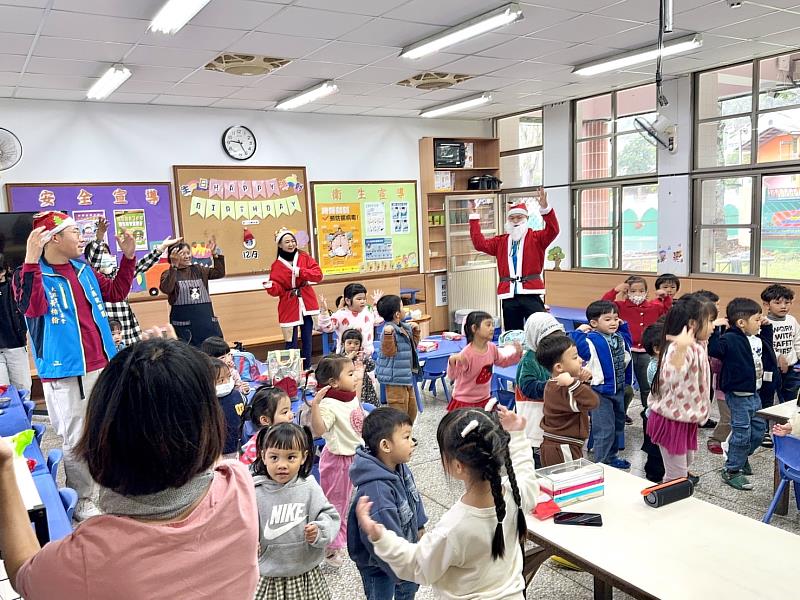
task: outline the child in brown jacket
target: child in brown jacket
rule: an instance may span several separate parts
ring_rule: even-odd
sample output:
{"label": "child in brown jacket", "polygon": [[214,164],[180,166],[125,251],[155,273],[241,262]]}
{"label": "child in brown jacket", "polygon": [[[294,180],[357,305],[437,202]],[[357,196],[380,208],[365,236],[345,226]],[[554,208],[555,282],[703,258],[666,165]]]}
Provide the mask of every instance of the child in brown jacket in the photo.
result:
{"label": "child in brown jacket", "polygon": [[597,395],[586,382],[591,380],[591,373],[582,367],[582,361],[573,340],[566,336],[548,336],[541,341],[537,350],[537,358],[540,364],[551,373],[551,378],[546,384],[544,390],[544,412],[541,424],[543,432],[543,441],[541,447],[541,462],[544,467],[583,458],[583,446],[589,434],[589,411],[597,407],[599,402]]}

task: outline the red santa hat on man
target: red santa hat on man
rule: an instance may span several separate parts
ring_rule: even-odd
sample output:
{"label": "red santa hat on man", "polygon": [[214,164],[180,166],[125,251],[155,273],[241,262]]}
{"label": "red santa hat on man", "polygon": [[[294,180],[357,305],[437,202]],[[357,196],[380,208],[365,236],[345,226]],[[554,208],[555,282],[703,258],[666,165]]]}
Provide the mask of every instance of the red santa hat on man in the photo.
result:
{"label": "red santa hat on man", "polygon": [[70,227],[77,227],[76,221],[65,213],[56,211],[37,212],[33,217],[33,229],[44,227],[45,238],[47,242],[56,234]]}
{"label": "red santa hat on man", "polygon": [[524,216],[527,218],[529,215],[527,206],[521,202],[516,204],[509,206],[506,217],[510,217],[520,215]]}

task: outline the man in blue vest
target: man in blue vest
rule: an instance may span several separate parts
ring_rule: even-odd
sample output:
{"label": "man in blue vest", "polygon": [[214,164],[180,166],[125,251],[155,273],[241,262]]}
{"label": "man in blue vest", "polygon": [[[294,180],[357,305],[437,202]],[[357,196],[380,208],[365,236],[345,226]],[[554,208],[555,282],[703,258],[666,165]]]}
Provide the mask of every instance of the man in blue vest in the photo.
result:
{"label": "man in blue vest", "polygon": [[15,274],[13,283],[16,302],[27,323],[37,370],[42,383],[49,416],[56,431],[63,439],[64,462],[67,484],[78,492],[79,501],[73,516],[79,521],[99,513],[95,505],[96,487],[85,463],[74,457],[73,450],[82,432],[88,397],[101,371],[116,353],[104,303],[124,301],[130,291],[135,265],[135,239],[126,231],[116,237],[123,254],[118,274],[112,279],[98,273],[85,263],[74,260],[82,255],[83,242],[76,222],[65,213],[49,211],[34,215],[33,230],[28,238],[25,263]]}

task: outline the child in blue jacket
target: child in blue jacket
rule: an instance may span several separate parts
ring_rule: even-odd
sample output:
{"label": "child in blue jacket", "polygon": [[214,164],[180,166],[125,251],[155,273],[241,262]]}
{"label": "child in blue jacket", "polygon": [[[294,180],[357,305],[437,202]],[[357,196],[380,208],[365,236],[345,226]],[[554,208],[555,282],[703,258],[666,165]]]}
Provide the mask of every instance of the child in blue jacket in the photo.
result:
{"label": "child in blue jacket", "polygon": [[359,569],[367,600],[408,600],[414,598],[419,585],[413,582],[398,580],[389,566],[377,557],[367,535],[358,525],[355,508],[361,496],[368,496],[372,503],[370,515],[373,519],[412,543],[416,543],[424,532],[424,526],[428,520],[412,474],[407,466],[416,443],[411,436],[412,424],[410,417],[405,412],[389,407],[382,407],[374,410],[364,420],[362,435],[366,446],[357,449],[355,461],[350,469],[350,478],[356,489],[348,516],[348,553]]}
{"label": "child in blue jacket", "polygon": [[595,461],[621,469],[629,469],[631,465],[628,461],[617,456],[618,447],[617,439],[624,434],[625,418],[624,391],[626,385],[630,385],[632,380],[631,356],[630,352],[631,336],[627,324],[620,320],[617,305],[607,300],[594,301],[587,307],[586,314],[589,323],[570,333],[576,344],[580,358],[587,361],[586,369],[592,373],[591,387],[599,397],[600,403],[591,413],[591,422]]}

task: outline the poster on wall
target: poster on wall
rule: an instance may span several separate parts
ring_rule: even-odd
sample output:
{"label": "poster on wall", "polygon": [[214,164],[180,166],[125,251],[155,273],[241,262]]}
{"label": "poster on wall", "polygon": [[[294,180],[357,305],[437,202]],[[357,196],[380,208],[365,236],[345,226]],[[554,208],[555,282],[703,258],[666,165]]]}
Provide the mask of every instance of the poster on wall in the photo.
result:
{"label": "poster on wall", "polygon": [[[96,239],[97,222],[100,217],[107,219],[109,224],[105,239],[118,262],[123,255],[114,238],[122,228],[128,229],[136,240],[136,258],[141,258],[152,249],[158,247],[163,240],[176,235],[172,217],[171,186],[168,182],[141,183],[105,182],[101,183],[9,183],[4,187],[11,211],[37,211],[57,210],[67,213],[76,220],[82,238],[86,242]],[[135,298],[155,297],[159,295],[158,286],[160,275],[168,266],[166,258],[162,257],[161,261],[147,272],[137,276],[132,285],[131,296]]]}
{"label": "poster on wall", "polygon": [[325,275],[341,275],[359,273],[417,272],[419,267],[416,204],[416,181],[329,182],[311,182],[313,211],[317,230],[317,257]]}
{"label": "poster on wall", "polygon": [[[310,222],[306,188],[307,184],[305,167],[233,166],[174,166],[178,218],[184,238],[191,246],[195,260],[211,260],[205,244],[212,239],[226,256],[226,275],[241,275],[267,272],[275,259],[277,250],[274,235],[279,228],[286,227],[294,232],[300,249],[310,250]],[[344,242],[337,240],[337,247],[344,247]]]}

